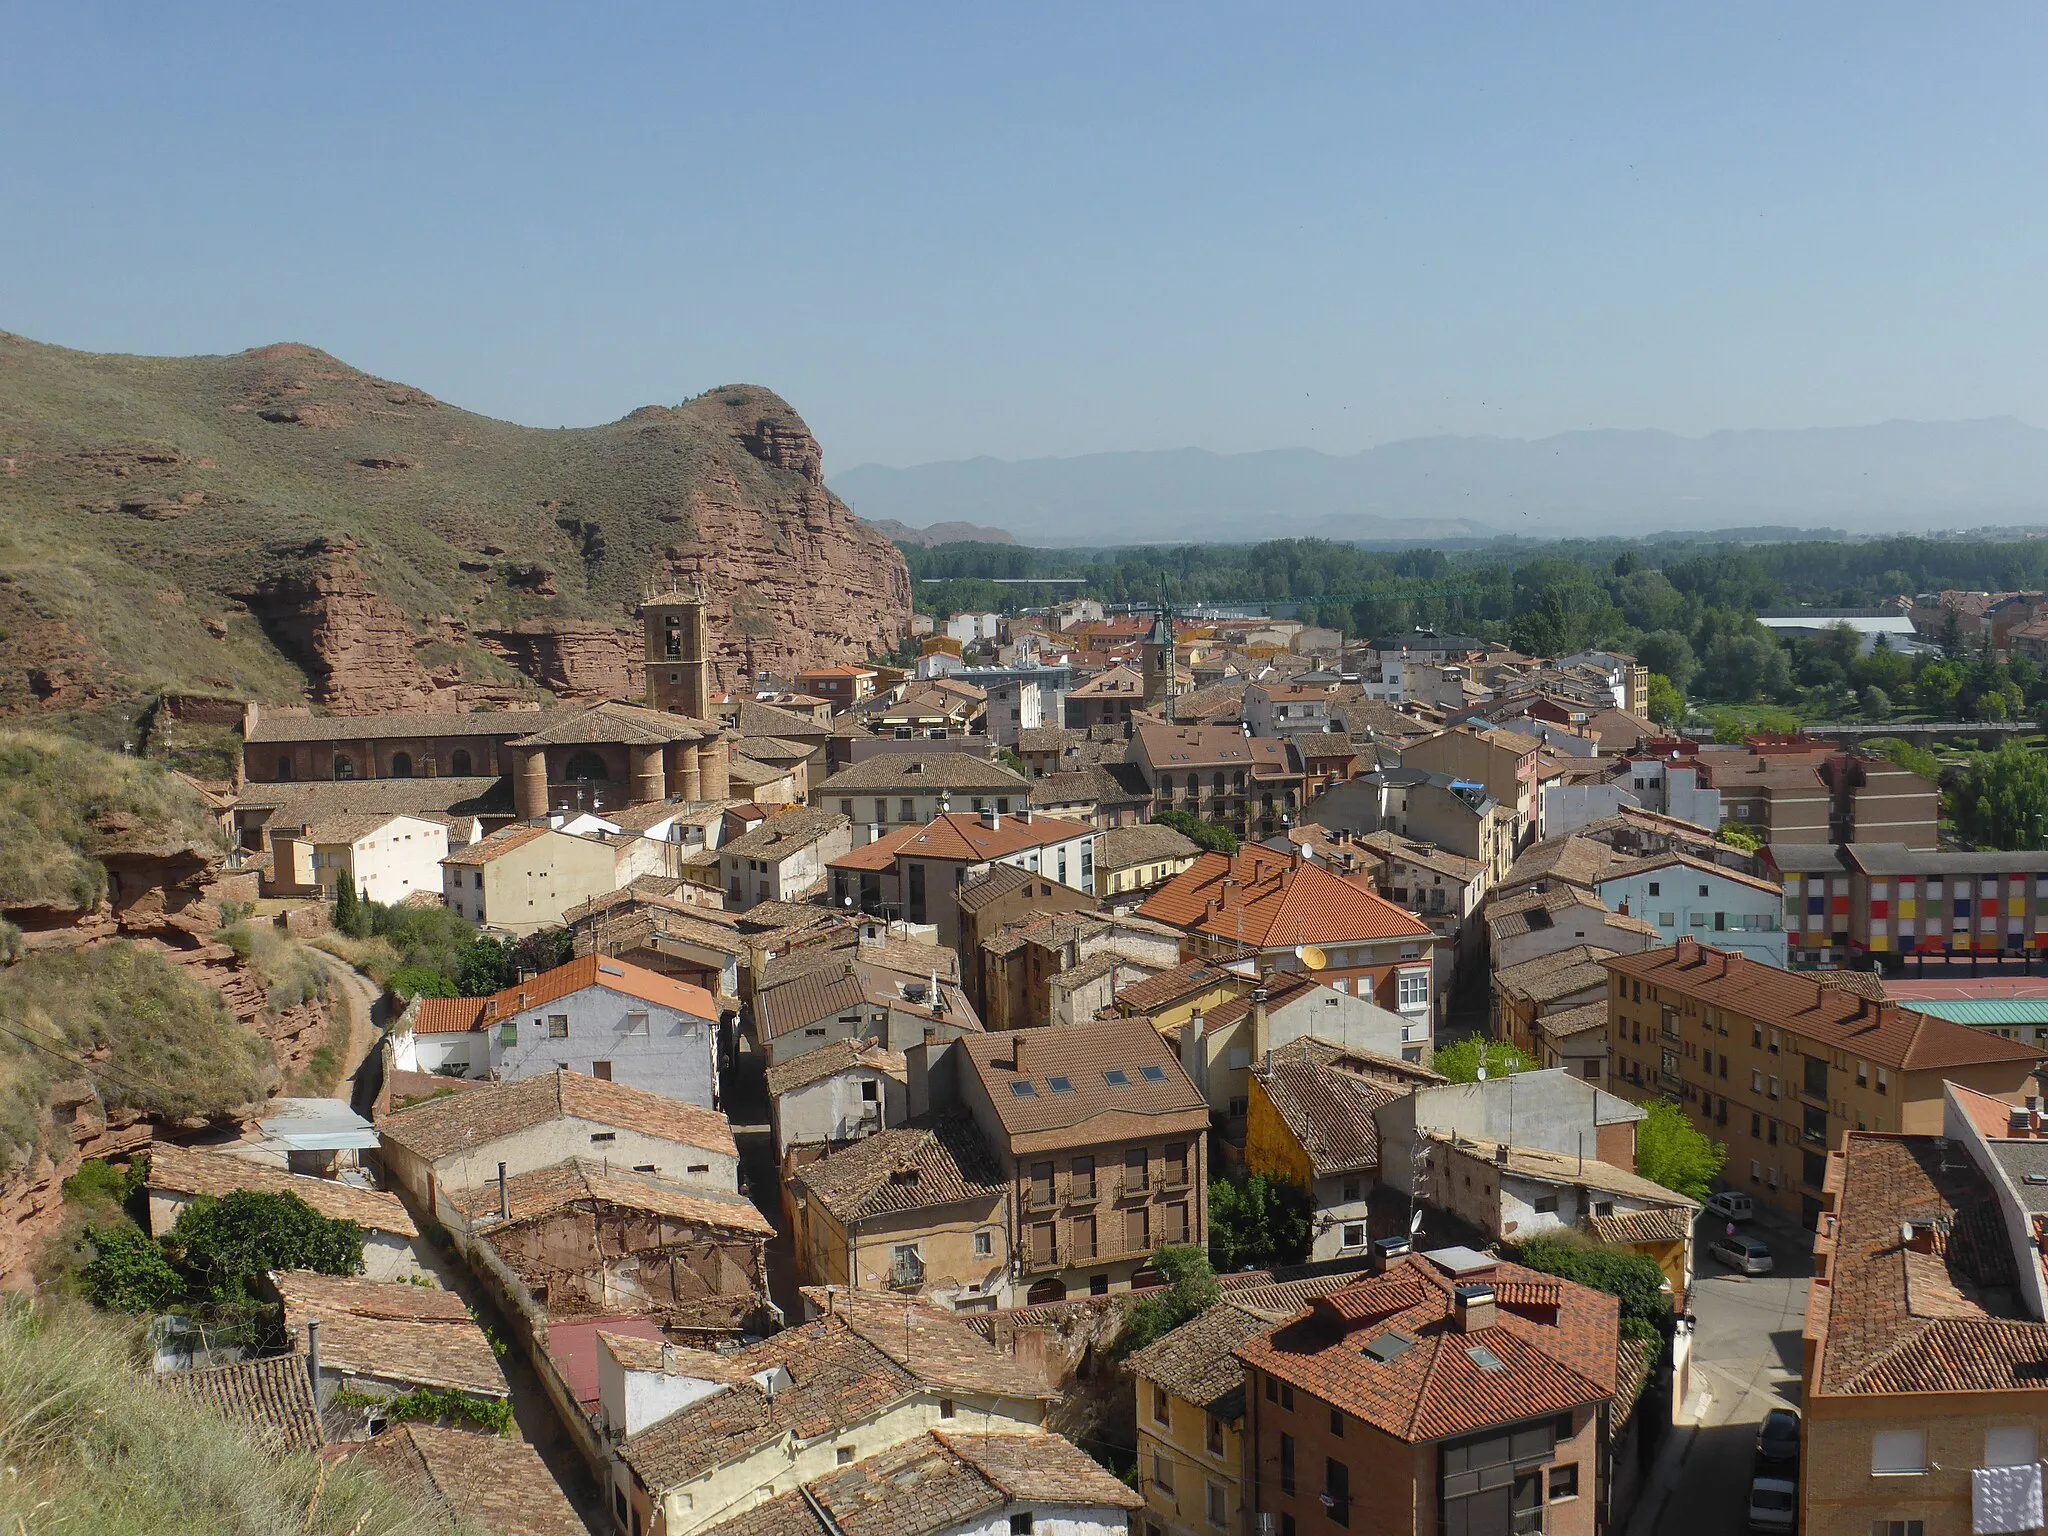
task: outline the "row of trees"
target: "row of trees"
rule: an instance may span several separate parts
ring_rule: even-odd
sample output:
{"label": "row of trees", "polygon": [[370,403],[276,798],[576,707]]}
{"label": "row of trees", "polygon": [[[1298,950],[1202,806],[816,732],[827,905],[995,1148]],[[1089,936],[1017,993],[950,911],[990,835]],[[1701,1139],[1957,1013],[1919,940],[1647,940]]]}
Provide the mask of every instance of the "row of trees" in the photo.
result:
{"label": "row of trees", "polygon": [[512,942],[479,932],[475,926],[449,908],[382,904],[363,898],[345,883],[338,887],[332,913],[334,928],[354,941],[383,940],[382,951],[365,953],[363,967],[404,1002],[412,997],[487,996],[513,983],[521,973],[541,973],[574,959],[573,936],[564,928],[543,929]]}

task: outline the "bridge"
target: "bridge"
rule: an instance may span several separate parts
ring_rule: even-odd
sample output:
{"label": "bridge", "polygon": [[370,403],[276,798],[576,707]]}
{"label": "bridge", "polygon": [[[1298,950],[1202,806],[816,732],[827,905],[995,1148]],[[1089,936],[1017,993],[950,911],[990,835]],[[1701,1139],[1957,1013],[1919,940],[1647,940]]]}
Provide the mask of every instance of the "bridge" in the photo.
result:
{"label": "bridge", "polygon": [[1976,743],[1989,744],[1987,739],[2023,737],[2039,733],[2039,726],[2031,720],[1995,721],[1894,722],[1881,724],[1808,722],[1800,727],[1802,734],[1838,741],[1850,746],[1876,738],[1901,739],[1924,749],[1931,749],[1936,742],[1966,739]]}

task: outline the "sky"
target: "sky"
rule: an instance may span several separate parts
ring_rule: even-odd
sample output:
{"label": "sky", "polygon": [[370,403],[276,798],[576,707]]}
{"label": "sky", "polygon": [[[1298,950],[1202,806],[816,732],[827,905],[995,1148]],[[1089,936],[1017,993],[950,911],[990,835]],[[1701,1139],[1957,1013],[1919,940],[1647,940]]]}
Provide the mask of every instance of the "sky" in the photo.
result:
{"label": "sky", "polygon": [[7,89],[0,91],[0,329],[84,350],[188,354],[299,340],[473,410],[536,426],[589,425],[735,381],[772,387],[806,416],[833,472],[856,465],[1178,447],[1359,449],[1408,436],[1650,426],[1680,432],[2010,415],[2048,425],[2048,92],[2040,88],[2048,14],[2041,6],[1152,4],[656,6],[227,6],[4,2]]}

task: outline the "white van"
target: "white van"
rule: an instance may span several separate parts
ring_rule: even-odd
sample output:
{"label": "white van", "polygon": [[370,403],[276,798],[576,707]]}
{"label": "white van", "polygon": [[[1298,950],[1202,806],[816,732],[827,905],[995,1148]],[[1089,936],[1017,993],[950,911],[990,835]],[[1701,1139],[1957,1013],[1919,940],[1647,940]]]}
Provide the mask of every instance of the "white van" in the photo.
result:
{"label": "white van", "polygon": [[1749,1194],[1739,1191],[1718,1191],[1709,1195],[1704,1203],[1704,1209],[1709,1214],[1733,1222],[1749,1221],[1753,1215],[1753,1203]]}

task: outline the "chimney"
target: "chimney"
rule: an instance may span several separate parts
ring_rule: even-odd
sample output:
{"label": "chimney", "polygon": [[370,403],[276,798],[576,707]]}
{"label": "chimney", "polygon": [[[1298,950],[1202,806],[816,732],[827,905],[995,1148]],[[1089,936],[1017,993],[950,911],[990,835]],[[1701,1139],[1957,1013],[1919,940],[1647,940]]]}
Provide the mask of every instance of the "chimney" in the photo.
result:
{"label": "chimney", "polygon": [[1266,987],[1260,986],[1254,989],[1251,995],[1251,1015],[1252,1031],[1251,1052],[1254,1059],[1270,1063],[1270,1041],[1268,1003],[1269,996]]}
{"label": "chimney", "polygon": [[993,807],[983,808],[980,814],[980,822],[983,827],[993,830],[1001,829],[1001,813]]}
{"label": "chimney", "polygon": [[1497,1302],[1495,1292],[1489,1285],[1458,1285],[1455,1290],[1455,1311],[1457,1328],[1461,1333],[1470,1334],[1494,1326],[1497,1320]]}
{"label": "chimney", "polygon": [[2008,1117],[2008,1135],[2017,1138],[2024,1138],[2032,1128],[2034,1112],[2022,1105],[2009,1106]]}
{"label": "chimney", "polygon": [[664,1340],[661,1347],[660,1356],[660,1365],[664,1374],[673,1374],[677,1367],[677,1363],[674,1345],[670,1342]]}
{"label": "chimney", "polygon": [[1618,915],[1628,916],[1630,911],[1628,899],[1623,897],[1618,908]]}
{"label": "chimney", "polygon": [[1385,1273],[1393,1260],[1406,1256],[1412,1251],[1412,1242],[1406,1233],[1378,1238],[1372,1243],[1370,1268],[1374,1274]]}
{"label": "chimney", "polygon": [[307,1368],[316,1406],[320,1401],[321,1381],[321,1359],[319,1337],[321,1322],[317,1317],[307,1320]]}
{"label": "chimney", "polygon": [[1023,805],[1016,813],[1018,820],[1023,824],[1028,825],[1032,823],[1033,811],[1028,805]]}
{"label": "chimney", "polygon": [[1021,1076],[1028,1075],[1022,1045],[1023,1030],[1013,1032],[1012,1065],[1013,1072]]}
{"label": "chimney", "polygon": [[509,1220],[509,1192],[507,1174],[507,1163],[500,1161],[497,1166],[497,1177],[499,1214],[500,1220]]}

